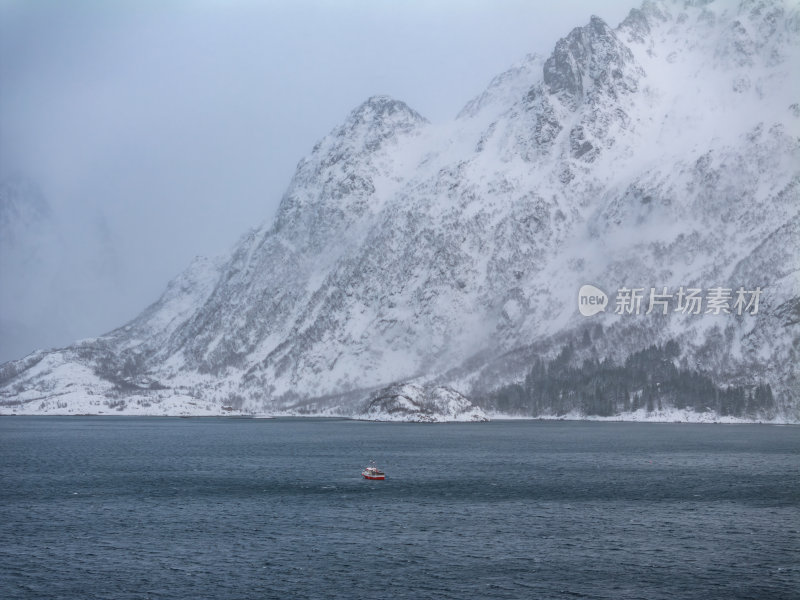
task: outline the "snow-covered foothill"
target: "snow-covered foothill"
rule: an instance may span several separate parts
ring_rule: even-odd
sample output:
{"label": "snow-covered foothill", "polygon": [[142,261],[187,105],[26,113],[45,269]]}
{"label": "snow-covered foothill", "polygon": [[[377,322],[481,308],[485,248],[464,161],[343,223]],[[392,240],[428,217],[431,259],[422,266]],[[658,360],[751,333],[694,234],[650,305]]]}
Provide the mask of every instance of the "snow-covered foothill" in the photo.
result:
{"label": "snow-covered foothill", "polygon": [[489,420],[483,411],[458,392],[450,388],[439,386],[427,386],[410,383],[393,384],[380,390],[370,398],[363,413],[356,414],[355,418],[380,421],[430,422],[479,422]]}

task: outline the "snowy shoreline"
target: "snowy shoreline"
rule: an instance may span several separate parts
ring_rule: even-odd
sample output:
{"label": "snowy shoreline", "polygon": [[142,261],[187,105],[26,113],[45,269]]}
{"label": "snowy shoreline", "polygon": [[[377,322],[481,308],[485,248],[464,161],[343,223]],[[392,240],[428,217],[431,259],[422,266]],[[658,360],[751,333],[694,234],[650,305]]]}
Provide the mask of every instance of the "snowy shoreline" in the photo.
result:
{"label": "snowy shoreline", "polygon": [[729,416],[720,416],[707,413],[695,413],[688,411],[659,411],[648,414],[641,412],[604,417],[579,415],[575,414],[542,416],[535,417],[492,413],[485,413],[489,421],[478,421],[467,419],[453,419],[441,414],[432,419],[417,420],[401,417],[392,418],[388,415],[378,418],[361,415],[351,415],[327,413],[312,414],[292,412],[257,413],[221,410],[192,413],[167,411],[157,412],[143,408],[139,410],[80,412],[58,409],[45,412],[39,411],[18,411],[0,410],[0,418],[18,416],[31,417],[115,417],[196,418],[263,419],[323,419],[383,423],[422,423],[427,424],[472,423],[506,421],[551,421],[628,423],[681,424],[712,424],[735,425],[754,424],[761,425],[798,426],[800,422],[779,418],[768,420],[750,420]]}
{"label": "snowy shoreline", "polygon": [[239,409],[234,404],[211,399],[205,400],[188,393],[187,387],[168,395],[168,390],[154,390],[122,397],[106,397],[99,381],[94,386],[84,385],[89,391],[75,389],[77,381],[74,377],[70,380],[62,381],[55,395],[30,397],[31,391],[0,399],[0,416],[141,416],[164,417],[299,418],[325,418],[380,422],[447,423],[511,420],[673,423],[800,425],[800,419],[794,420],[788,415],[781,415],[771,419],[754,419],[674,408],[658,409],[648,412],[646,408],[610,416],[585,415],[577,411],[571,411],[562,415],[546,415],[532,416],[508,414],[482,409],[451,388],[434,387],[429,389],[424,386],[407,383],[390,386],[373,395],[370,402],[367,397],[348,406],[334,405],[323,408],[316,406],[305,411],[291,409],[258,411],[251,408]]}

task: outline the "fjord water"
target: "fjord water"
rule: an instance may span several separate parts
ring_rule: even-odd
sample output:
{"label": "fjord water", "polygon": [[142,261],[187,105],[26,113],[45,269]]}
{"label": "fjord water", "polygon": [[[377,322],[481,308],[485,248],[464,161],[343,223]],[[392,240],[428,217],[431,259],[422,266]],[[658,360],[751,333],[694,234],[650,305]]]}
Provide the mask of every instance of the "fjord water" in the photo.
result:
{"label": "fjord water", "polygon": [[[0,597],[56,599],[348,598],[796,598],[800,587],[800,428],[793,426],[647,424],[505,421],[479,424],[422,425],[309,419],[189,419],[108,417],[17,417],[0,419]],[[371,457],[387,472],[387,481],[362,481],[359,472]]]}

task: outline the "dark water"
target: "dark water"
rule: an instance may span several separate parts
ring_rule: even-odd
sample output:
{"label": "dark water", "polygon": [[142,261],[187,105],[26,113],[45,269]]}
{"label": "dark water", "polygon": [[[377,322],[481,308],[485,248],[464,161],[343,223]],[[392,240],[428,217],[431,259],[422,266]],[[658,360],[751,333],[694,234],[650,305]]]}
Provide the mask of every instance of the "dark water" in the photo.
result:
{"label": "dark water", "polygon": [[[327,420],[280,420],[15,417],[0,420],[0,598],[151,598],[155,599],[240,598],[703,598],[800,598],[800,427],[527,422],[451,425],[384,424]],[[359,470],[372,457],[388,472],[386,482],[360,480]]]}

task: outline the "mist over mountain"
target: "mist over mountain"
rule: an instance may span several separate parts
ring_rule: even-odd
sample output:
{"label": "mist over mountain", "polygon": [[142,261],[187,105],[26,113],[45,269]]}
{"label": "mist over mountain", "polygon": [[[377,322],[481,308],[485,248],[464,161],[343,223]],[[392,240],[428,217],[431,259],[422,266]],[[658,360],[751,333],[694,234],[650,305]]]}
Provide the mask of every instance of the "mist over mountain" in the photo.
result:
{"label": "mist over mountain", "polygon": [[[38,352],[0,367],[2,412],[82,413],[139,412],[155,414],[288,413],[362,416],[445,405],[453,419],[488,411],[527,416],[602,416],[622,418],[673,418],[675,414],[792,420],[800,419],[797,368],[800,343],[800,230],[800,94],[790,83],[800,67],[800,9],[789,1],[646,2],[615,28],[596,17],[567,33],[548,56],[529,56],[496,78],[449,123],[432,123],[400,100],[380,95],[365,100],[299,162],[274,221],[246,233],[229,256],[197,260],[169,285],[162,297],[130,323],[103,336],[54,351]],[[587,317],[581,314],[578,293],[588,283],[607,295],[605,309]]]}
{"label": "mist over mountain", "polygon": [[39,347],[71,343],[92,325],[99,322],[111,326],[126,314],[116,307],[129,288],[125,279],[123,266],[104,215],[101,211],[84,208],[73,208],[70,216],[53,207],[40,187],[30,178],[20,173],[0,175],[0,360],[5,361],[27,354]]}

